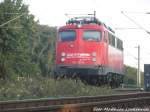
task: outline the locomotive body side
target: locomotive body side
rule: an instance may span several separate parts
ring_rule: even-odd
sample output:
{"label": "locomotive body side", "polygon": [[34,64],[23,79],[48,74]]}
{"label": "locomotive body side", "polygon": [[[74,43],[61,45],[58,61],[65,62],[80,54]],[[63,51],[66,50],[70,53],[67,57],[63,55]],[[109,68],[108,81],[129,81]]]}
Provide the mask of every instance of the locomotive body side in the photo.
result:
{"label": "locomotive body side", "polygon": [[[109,43],[108,46],[108,69],[110,70],[107,70],[111,73],[119,74],[122,75],[124,74],[124,70],[123,57],[123,45],[122,41],[118,38],[116,37],[112,34],[108,32],[109,33],[108,38]],[[111,39],[109,38],[112,37]]]}

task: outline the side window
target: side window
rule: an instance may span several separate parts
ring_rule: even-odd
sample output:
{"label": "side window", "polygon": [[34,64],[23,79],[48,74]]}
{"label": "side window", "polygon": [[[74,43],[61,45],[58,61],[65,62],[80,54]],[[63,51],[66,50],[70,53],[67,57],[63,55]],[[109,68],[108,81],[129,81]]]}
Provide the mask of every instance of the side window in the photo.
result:
{"label": "side window", "polygon": [[115,37],[116,36],[112,35],[112,46],[116,47],[115,46]]}
{"label": "side window", "polygon": [[117,42],[118,38],[116,36],[115,41],[115,46],[117,49]]}
{"label": "side window", "polygon": [[123,50],[123,43],[120,39],[120,49]]}
{"label": "side window", "polygon": [[110,33],[108,33],[109,44],[113,46],[114,48],[116,45],[116,41],[115,43],[116,40],[115,39],[116,37]]}
{"label": "side window", "polygon": [[104,31],[104,42],[108,43],[107,42],[107,33],[108,32]]}
{"label": "side window", "polygon": [[112,37],[110,33],[108,33],[109,44],[112,45]]}
{"label": "side window", "polygon": [[119,39],[117,39],[117,48],[121,50],[123,50],[123,42]]}

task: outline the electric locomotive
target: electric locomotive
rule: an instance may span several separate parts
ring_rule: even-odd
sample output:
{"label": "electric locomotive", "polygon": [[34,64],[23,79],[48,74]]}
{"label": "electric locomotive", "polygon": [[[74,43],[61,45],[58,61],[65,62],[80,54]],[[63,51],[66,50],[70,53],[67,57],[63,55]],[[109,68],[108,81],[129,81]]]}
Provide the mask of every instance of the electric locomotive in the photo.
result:
{"label": "electric locomotive", "polygon": [[60,78],[79,78],[85,83],[92,85],[97,85],[99,86],[104,84],[108,84],[113,87],[118,87],[123,81],[124,72],[123,67],[124,67],[123,60],[123,41],[115,36],[115,32],[109,27],[100,21],[94,16],[95,17],[76,17],[71,19],[67,22],[65,26],[63,26],[58,29],[56,45],[56,53],[55,62],[54,77],[55,79]]}

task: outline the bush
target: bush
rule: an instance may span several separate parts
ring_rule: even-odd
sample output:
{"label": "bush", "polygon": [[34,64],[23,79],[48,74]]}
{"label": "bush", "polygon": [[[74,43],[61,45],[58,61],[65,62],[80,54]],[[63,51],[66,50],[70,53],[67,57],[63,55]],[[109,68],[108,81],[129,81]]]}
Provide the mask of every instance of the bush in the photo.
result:
{"label": "bush", "polygon": [[85,85],[79,80],[76,82],[75,80],[67,79],[61,80],[57,80],[57,81],[53,79],[39,76],[40,77],[18,77],[17,79],[5,82],[5,84],[2,80],[0,83],[0,100],[12,100],[31,99],[37,98],[62,97],[66,97],[83,96],[87,96],[104,95],[109,95],[113,93],[112,90],[107,87],[97,87],[93,86]]}

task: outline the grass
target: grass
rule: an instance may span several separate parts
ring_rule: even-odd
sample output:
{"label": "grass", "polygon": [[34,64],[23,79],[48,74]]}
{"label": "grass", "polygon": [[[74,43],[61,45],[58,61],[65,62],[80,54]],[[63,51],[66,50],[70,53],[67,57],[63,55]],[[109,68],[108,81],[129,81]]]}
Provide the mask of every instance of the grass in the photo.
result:
{"label": "grass", "polygon": [[10,80],[6,82],[1,81],[0,84],[0,101],[9,100],[16,100],[29,99],[48,98],[68,97],[87,96],[92,96],[105,95],[109,95],[113,94],[113,90],[107,87],[99,87],[91,86],[83,84],[80,80],[76,82],[75,80],[67,79],[59,80],[57,81],[53,79],[44,77],[29,77],[31,78],[24,77],[20,77],[14,80]]}

